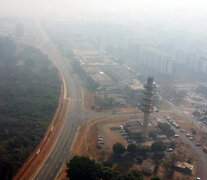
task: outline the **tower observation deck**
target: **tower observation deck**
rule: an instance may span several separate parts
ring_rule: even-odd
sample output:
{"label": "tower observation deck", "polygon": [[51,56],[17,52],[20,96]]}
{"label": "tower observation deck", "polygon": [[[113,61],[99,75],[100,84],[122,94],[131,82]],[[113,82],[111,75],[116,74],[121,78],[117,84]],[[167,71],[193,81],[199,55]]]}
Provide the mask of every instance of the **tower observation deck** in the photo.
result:
{"label": "tower observation deck", "polygon": [[153,103],[155,91],[156,86],[154,80],[153,82],[153,77],[148,77],[147,81],[144,85],[144,94],[142,106],[142,112],[144,112],[143,127],[142,136],[143,140],[147,140],[146,139],[148,136],[148,131],[149,117],[151,112],[152,114],[153,110]]}

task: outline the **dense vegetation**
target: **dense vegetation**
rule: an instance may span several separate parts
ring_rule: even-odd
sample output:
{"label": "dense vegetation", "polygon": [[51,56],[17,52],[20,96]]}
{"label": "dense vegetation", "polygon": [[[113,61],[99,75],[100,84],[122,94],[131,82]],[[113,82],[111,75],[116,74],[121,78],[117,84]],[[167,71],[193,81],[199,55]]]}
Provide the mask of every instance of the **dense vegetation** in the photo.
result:
{"label": "dense vegetation", "polygon": [[142,174],[140,171],[136,170],[131,170],[128,172],[121,173],[118,171],[113,170],[112,168],[103,164],[99,163],[94,160],[92,160],[87,157],[80,156],[76,156],[71,159],[71,160],[67,165],[68,167],[67,172],[67,176],[70,177],[70,180],[116,180],[142,180],[144,179]]}
{"label": "dense vegetation", "polygon": [[131,156],[131,161],[134,162],[135,160],[136,159],[138,163],[142,163],[142,161],[148,158],[155,160],[164,158],[164,151],[166,151],[167,147],[162,141],[154,141],[151,146],[137,145],[133,144],[129,144],[126,149],[121,143],[115,143],[112,148],[113,152],[114,155],[120,160],[128,159],[128,160],[130,154]]}
{"label": "dense vegetation", "polygon": [[175,133],[173,129],[171,129],[170,125],[166,123],[158,123],[158,127],[159,127],[162,133],[170,137],[174,135]]}
{"label": "dense vegetation", "polygon": [[[71,180],[144,180],[144,177],[141,171],[135,169],[131,169],[127,171],[121,171],[115,170],[112,166],[112,164],[106,162],[100,163],[90,159],[90,158],[82,156],[74,156],[67,165],[68,169],[66,171],[67,175],[70,179]],[[158,176],[154,176],[149,179],[153,180],[161,180]]]}
{"label": "dense vegetation", "polygon": [[[81,156],[74,156],[67,165],[68,169],[66,171],[68,177],[72,180],[83,180],[81,179],[88,180],[143,180],[145,172],[137,170],[132,168],[134,163],[142,164],[142,161],[149,158],[153,160],[157,170],[160,163],[160,160],[164,158],[164,152],[166,149],[166,145],[161,141],[157,141],[152,143],[151,147],[148,146],[129,144],[126,149],[123,144],[119,143],[115,143],[112,148],[114,154],[108,160],[101,163],[91,159],[87,157]],[[160,180],[160,178],[156,176],[152,176],[150,180]],[[153,174],[155,175],[158,173],[156,169]],[[124,170],[123,167],[121,167],[124,166]]]}
{"label": "dense vegetation", "polygon": [[36,145],[40,142],[52,118],[58,103],[58,99],[60,91],[60,83],[57,70],[51,63],[46,56],[36,49],[30,46],[18,44],[7,38],[0,38],[0,179],[4,180],[11,179],[18,169],[24,162],[28,156],[34,149]]}

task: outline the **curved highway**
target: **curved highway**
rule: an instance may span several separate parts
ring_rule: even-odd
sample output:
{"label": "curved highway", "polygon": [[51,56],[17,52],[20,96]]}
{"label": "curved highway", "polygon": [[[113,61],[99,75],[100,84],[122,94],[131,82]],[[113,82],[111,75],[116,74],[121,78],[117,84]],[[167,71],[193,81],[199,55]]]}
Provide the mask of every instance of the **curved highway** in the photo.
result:
{"label": "curved highway", "polygon": [[[37,172],[33,178],[33,179],[38,180],[51,180],[55,178],[65,160],[67,160],[69,155],[68,153],[72,144],[77,128],[80,123],[83,119],[84,110],[82,108],[82,94],[80,84],[77,77],[71,75],[71,68],[69,62],[64,59],[58,52],[55,46],[51,42],[42,28],[37,23],[37,29],[39,34],[44,38],[44,43],[41,48],[45,54],[47,54],[51,60],[55,63],[58,69],[65,81],[67,92],[67,97],[69,98],[69,107],[67,110],[67,114],[64,121],[63,127],[60,133],[54,146],[51,151],[46,160]],[[66,98],[65,101],[68,101]]]}

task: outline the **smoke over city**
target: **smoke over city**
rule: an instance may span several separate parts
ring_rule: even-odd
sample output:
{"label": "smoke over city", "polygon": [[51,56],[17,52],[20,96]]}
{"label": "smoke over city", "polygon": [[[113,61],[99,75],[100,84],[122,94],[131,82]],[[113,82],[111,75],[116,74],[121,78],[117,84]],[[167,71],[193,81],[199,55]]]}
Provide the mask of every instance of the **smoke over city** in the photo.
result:
{"label": "smoke over city", "polygon": [[29,179],[40,180],[168,180],[207,180],[207,60],[207,1],[201,0],[0,0],[0,180],[25,180]]}

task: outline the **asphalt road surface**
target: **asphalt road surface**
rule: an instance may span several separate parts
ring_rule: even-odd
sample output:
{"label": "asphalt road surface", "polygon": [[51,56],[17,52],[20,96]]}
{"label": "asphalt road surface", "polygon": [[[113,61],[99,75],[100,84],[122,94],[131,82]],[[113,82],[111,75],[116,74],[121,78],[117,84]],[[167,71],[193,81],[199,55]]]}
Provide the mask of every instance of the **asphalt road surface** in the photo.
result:
{"label": "asphalt road surface", "polygon": [[55,178],[59,171],[62,165],[67,159],[69,155],[68,153],[72,144],[78,126],[83,120],[84,115],[84,111],[82,108],[82,95],[79,80],[74,76],[72,76],[71,69],[69,64],[58,52],[56,48],[50,41],[41,27],[37,25],[37,29],[41,35],[45,39],[44,44],[42,44],[42,49],[57,66],[62,75],[65,80],[66,85],[67,89],[67,97],[70,98],[69,103],[70,101],[69,107],[65,121],[63,127],[53,148],[47,159],[33,178],[33,179],[38,180],[51,180]]}

